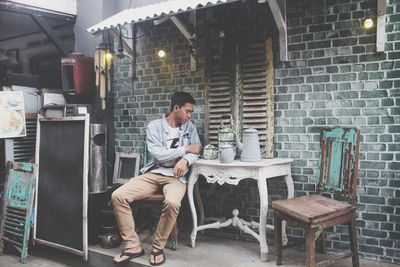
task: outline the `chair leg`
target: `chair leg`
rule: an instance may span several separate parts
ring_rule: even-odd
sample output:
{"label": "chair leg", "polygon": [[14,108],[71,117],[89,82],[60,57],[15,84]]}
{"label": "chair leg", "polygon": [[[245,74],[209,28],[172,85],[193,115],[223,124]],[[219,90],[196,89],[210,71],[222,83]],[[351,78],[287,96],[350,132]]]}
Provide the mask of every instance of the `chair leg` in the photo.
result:
{"label": "chair leg", "polygon": [[309,228],[307,228],[306,231],[306,266],[309,267],[315,267],[315,243],[316,239],[315,236],[316,230]]}
{"label": "chair leg", "polygon": [[277,265],[281,265],[282,257],[282,219],[276,212],[275,215],[275,220],[274,224],[275,230],[275,247],[276,263]]}
{"label": "chair leg", "polygon": [[318,239],[320,244],[319,243],[320,247],[320,251],[318,251],[322,254],[326,254],[326,243],[325,245],[326,237],[326,232],[324,231],[323,230]]}
{"label": "chair leg", "polygon": [[171,245],[171,249],[174,250],[178,249],[177,248],[178,238],[178,232],[177,223],[175,223],[172,230],[170,234]]}
{"label": "chair leg", "polygon": [[359,261],[357,245],[356,228],[356,223],[354,217],[348,224],[349,233],[350,245],[352,253],[353,253],[352,260],[353,267],[359,267]]}
{"label": "chair leg", "polygon": [[3,255],[3,251],[4,247],[2,236],[0,236],[0,256]]}

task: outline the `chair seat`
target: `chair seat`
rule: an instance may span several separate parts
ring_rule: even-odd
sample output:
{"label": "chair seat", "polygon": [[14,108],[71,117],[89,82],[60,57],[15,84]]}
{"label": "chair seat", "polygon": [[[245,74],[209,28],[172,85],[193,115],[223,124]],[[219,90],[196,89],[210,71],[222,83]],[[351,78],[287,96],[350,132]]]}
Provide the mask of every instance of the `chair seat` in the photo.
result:
{"label": "chair seat", "polygon": [[165,198],[163,194],[161,193],[156,193],[148,197],[132,202],[133,205],[137,207],[146,208],[156,208],[161,207]]}
{"label": "chair seat", "polygon": [[157,202],[163,202],[165,198],[163,194],[161,193],[156,193],[158,194],[154,194],[150,196],[140,200],[138,201],[142,201]]}
{"label": "chair seat", "polygon": [[272,208],[277,211],[281,213],[289,216],[306,223],[314,223],[318,222],[345,214],[354,210],[355,208],[351,204],[344,202],[339,201],[322,196],[317,194],[310,195],[304,196],[288,199],[277,200],[272,202]]}

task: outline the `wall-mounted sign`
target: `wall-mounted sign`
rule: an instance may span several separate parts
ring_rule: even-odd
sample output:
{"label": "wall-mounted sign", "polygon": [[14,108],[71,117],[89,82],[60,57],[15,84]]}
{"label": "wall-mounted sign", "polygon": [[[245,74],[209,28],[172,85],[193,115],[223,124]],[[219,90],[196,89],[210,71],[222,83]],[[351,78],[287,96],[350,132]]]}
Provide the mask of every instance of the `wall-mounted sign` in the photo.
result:
{"label": "wall-mounted sign", "polygon": [[23,93],[19,91],[0,91],[0,138],[7,138],[22,137],[26,136],[25,114]]}

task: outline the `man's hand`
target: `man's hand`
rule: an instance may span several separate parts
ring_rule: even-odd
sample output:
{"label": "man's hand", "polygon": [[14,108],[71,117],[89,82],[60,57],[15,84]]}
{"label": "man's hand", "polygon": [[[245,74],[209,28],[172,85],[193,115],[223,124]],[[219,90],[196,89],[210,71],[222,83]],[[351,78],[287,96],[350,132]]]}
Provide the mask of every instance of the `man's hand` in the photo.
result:
{"label": "man's hand", "polygon": [[177,178],[178,178],[184,175],[188,164],[188,161],[186,159],[182,158],[175,164],[174,169],[174,177]]}
{"label": "man's hand", "polygon": [[193,144],[185,146],[185,152],[190,153],[196,154],[200,154],[202,152],[203,148],[201,144]]}

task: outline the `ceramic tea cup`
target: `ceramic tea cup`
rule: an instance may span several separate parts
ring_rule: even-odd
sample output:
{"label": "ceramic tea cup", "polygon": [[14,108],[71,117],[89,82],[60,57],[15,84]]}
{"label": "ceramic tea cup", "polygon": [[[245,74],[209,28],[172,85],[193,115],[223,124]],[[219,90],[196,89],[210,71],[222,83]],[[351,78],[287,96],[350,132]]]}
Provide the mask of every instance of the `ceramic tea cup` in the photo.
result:
{"label": "ceramic tea cup", "polygon": [[224,144],[219,147],[219,158],[220,162],[224,163],[228,163],[233,161],[235,157],[236,153],[236,147],[230,144]]}

